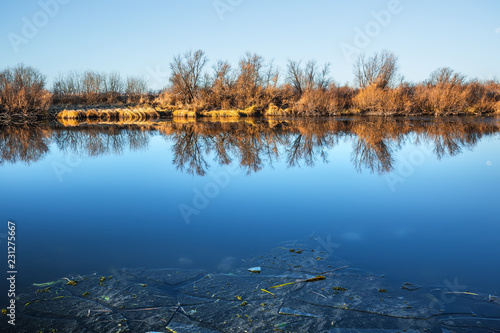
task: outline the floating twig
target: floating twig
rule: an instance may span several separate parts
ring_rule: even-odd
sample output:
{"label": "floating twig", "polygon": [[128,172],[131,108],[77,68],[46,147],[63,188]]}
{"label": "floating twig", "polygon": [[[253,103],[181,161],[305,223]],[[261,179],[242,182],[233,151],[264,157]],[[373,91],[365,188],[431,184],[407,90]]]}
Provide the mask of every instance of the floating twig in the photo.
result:
{"label": "floating twig", "polygon": [[467,292],[463,292],[453,291],[451,292],[444,292],[447,294],[461,294],[470,295],[479,296],[479,294],[474,293],[466,291]]}
{"label": "floating twig", "polygon": [[263,291],[267,293],[273,295],[271,296],[276,297],[275,294],[274,294],[271,292],[265,289],[260,289]]}
{"label": "floating twig", "polygon": [[325,276],[319,275],[315,276],[317,277],[302,280],[291,282],[283,284],[270,287],[269,289],[277,288],[280,287],[293,284],[304,282],[313,282],[323,280],[325,280]]}
{"label": "floating twig", "polygon": [[327,297],[317,292],[313,291],[310,291],[313,293],[326,299],[327,299]]}
{"label": "floating twig", "polygon": [[321,275],[333,272],[339,270],[344,269],[349,267],[349,265],[345,265],[347,266],[344,266],[337,268],[327,271],[320,273]]}

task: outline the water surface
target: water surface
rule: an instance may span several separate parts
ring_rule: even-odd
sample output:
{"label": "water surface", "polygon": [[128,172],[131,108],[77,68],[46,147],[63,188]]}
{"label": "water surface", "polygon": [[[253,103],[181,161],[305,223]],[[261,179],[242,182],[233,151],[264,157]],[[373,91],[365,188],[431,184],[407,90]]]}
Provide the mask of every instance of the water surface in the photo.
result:
{"label": "water surface", "polygon": [[305,242],[350,262],[354,266],[380,273],[397,283],[409,281],[421,284],[445,285],[449,282],[491,293],[499,292],[500,220],[497,207],[500,196],[500,122],[494,118],[399,119],[385,118],[337,118],[333,119],[258,119],[211,121],[190,120],[120,124],[56,124],[34,127],[5,127],[0,130],[0,220],[6,233],[9,218],[17,223],[18,286],[94,272],[109,273],[117,267],[160,267],[201,268],[211,271],[228,272],[243,259],[278,246],[297,246]]}

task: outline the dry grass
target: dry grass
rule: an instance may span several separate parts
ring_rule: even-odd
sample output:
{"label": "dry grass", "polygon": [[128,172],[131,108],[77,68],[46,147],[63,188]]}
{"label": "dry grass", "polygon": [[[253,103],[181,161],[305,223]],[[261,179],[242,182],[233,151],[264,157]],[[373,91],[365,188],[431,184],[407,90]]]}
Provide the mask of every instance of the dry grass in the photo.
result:
{"label": "dry grass", "polygon": [[197,117],[197,113],[196,111],[188,110],[176,110],[171,114],[175,117]]}
{"label": "dry grass", "polygon": [[242,116],[251,117],[260,115],[260,112],[255,105],[254,105],[241,110],[239,110],[240,115]]}
{"label": "dry grass", "polygon": [[201,112],[201,116],[208,117],[239,117],[241,116],[239,111],[237,110],[214,110],[212,111],[207,111]]}
{"label": "dry grass", "polygon": [[114,120],[125,121],[141,121],[153,119],[160,119],[161,117],[160,113],[156,110],[152,108],[141,108],[125,109],[105,109],[101,110],[97,109],[81,110],[63,110],[56,115],[56,118],[60,120],[89,120],[110,121]]}
{"label": "dry grass", "polygon": [[194,109],[196,110],[177,110],[172,113],[174,117],[201,117],[224,118],[228,118],[251,117],[260,115],[260,111],[258,111],[256,106],[252,106],[242,110],[237,109],[219,110],[213,110],[205,111]]}
{"label": "dry grass", "polygon": [[268,108],[264,111],[263,115],[266,116],[288,116],[292,115],[292,110],[289,108],[283,109],[278,107],[272,103],[271,103]]}
{"label": "dry grass", "polygon": [[63,119],[67,120],[74,119],[83,119],[87,118],[85,111],[81,110],[64,110],[60,112],[56,115],[57,120],[58,119]]}

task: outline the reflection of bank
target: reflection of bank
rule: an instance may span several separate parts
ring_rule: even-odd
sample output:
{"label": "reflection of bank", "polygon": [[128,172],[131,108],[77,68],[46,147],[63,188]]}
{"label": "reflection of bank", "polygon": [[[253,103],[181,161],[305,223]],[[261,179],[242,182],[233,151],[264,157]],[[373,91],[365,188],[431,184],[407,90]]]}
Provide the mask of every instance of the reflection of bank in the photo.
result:
{"label": "reflection of bank", "polygon": [[49,151],[49,145],[51,141],[53,132],[50,127],[34,126],[0,126],[0,165],[6,162],[11,163],[24,163],[28,164],[42,159]]}
{"label": "reflection of bank", "polygon": [[173,164],[183,172],[205,176],[210,167],[207,158],[213,155],[215,163],[224,166],[233,165],[238,167],[245,173],[255,173],[281,159],[290,167],[305,165],[314,166],[318,161],[327,163],[329,151],[343,140],[350,139],[354,143],[351,158],[355,168],[360,172],[364,169],[381,174],[393,172],[396,165],[401,165],[401,161],[395,161],[395,154],[404,144],[413,143],[419,147],[412,156],[407,157],[407,170],[398,170],[403,180],[411,170],[422,163],[421,150],[427,156],[426,146],[432,147],[432,152],[438,159],[459,154],[465,149],[472,149],[482,137],[497,134],[500,128],[493,119],[443,118],[421,119],[370,117],[354,117],[350,118],[317,118],[313,119],[267,118],[224,119],[220,120],[203,119],[177,120],[118,123],[108,122],[79,122],[69,125],[5,127],[0,128],[0,164],[6,162],[12,163],[37,161],[47,155],[50,143],[55,143],[58,149],[68,154],[80,157],[120,154],[125,150],[143,150],[148,149],[150,138],[156,134],[172,140]]}

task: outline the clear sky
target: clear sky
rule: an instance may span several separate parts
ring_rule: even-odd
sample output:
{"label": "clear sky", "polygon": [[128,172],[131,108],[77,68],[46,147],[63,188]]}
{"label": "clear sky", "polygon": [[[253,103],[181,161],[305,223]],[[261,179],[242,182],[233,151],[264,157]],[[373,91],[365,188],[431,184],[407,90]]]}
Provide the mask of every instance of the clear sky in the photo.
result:
{"label": "clear sky", "polygon": [[119,71],[123,75],[145,75],[149,80],[152,88],[160,88],[168,83],[169,63],[174,55],[190,49],[204,49],[212,63],[218,59],[228,59],[234,66],[245,51],[257,52],[284,69],[287,59],[316,59],[319,63],[330,62],[333,79],[340,83],[353,82],[352,65],[348,58],[361,52],[368,53],[387,49],[399,56],[401,72],[409,82],[425,80],[433,70],[439,67],[448,66],[468,76],[483,79],[500,78],[500,0],[469,1],[459,0],[390,0],[326,1],[203,0],[184,1],[176,0],[109,1],[85,0],[25,0],[21,1],[1,1],[0,6],[0,69],[21,62],[36,67],[47,75],[49,84],[57,74],[73,70]]}

